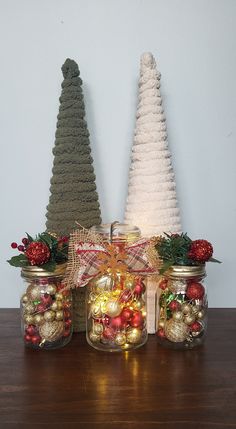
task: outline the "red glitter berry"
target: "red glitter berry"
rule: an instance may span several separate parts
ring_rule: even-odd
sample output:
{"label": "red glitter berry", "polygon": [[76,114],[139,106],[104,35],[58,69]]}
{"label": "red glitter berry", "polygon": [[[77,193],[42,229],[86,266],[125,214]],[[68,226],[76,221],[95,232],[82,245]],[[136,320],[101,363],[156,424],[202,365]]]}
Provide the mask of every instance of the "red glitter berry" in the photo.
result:
{"label": "red glitter berry", "polygon": [[18,245],[17,244],[16,242],[12,242],[11,244],[11,248],[16,249]]}
{"label": "red glitter berry", "polygon": [[22,245],[18,245],[18,247],[17,247],[20,252],[24,252],[25,251],[25,247]]}
{"label": "red glitter berry", "polygon": [[213,247],[211,243],[206,240],[200,239],[198,240],[192,241],[188,254],[188,257],[193,260],[196,261],[203,263],[207,261],[212,257],[213,253]]}
{"label": "red glitter berry", "polygon": [[29,244],[29,240],[25,237],[23,239],[22,237],[22,242],[25,246]]}
{"label": "red glitter berry", "polygon": [[30,243],[25,252],[25,255],[28,259],[31,265],[42,265],[46,263],[50,258],[50,250],[48,246],[44,243],[35,241],[37,242],[34,242]]}
{"label": "red glitter berry", "polygon": [[190,330],[193,332],[200,332],[202,330],[202,326],[200,322],[197,321],[193,322],[190,326]]}
{"label": "red glitter berry", "polygon": [[172,301],[171,301],[169,305],[169,309],[172,311],[176,311],[180,309],[180,303],[178,301],[174,300]]}

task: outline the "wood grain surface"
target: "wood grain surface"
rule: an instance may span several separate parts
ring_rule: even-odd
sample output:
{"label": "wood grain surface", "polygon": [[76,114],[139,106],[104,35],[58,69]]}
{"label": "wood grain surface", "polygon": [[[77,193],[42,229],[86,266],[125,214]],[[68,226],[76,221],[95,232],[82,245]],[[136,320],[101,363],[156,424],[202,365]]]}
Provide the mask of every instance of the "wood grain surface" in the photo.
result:
{"label": "wood grain surface", "polygon": [[210,309],[209,314],[209,324],[208,335],[205,345],[197,349],[188,351],[175,351],[162,348],[157,344],[155,336],[150,336],[147,344],[136,351],[119,354],[112,354],[97,351],[88,346],[84,334],[75,334],[70,344],[62,349],[54,351],[35,351],[24,348],[19,329],[19,311],[15,309],[1,309],[0,314],[0,428],[74,428],[123,429],[138,428],[151,429],[155,428],[172,429],[205,429],[236,428],[236,309]]}

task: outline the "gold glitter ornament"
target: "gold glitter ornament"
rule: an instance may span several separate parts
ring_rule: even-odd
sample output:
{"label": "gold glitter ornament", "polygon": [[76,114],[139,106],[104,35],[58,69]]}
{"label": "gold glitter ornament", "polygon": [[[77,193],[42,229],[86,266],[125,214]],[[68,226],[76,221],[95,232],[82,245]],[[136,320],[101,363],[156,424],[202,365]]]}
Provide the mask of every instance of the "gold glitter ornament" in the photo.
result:
{"label": "gold glitter ornament", "polygon": [[168,281],[168,286],[171,291],[176,294],[181,293],[185,293],[185,292],[187,288],[187,281],[183,279],[172,279]]}
{"label": "gold glitter ornament", "polygon": [[164,328],[165,324],[165,320],[164,319],[160,319],[158,323],[158,327],[160,328]]}
{"label": "gold glitter ornament", "polygon": [[114,340],[117,345],[121,346],[125,344],[126,342],[126,335],[122,333],[117,333],[117,335],[116,335]]}
{"label": "gold glitter ornament", "polygon": [[63,320],[63,311],[61,310],[57,311],[56,311],[55,315],[55,319],[58,320]]}
{"label": "gold glitter ornament", "polygon": [[195,315],[193,314],[188,314],[184,317],[184,321],[187,325],[191,325],[195,320]]}
{"label": "gold glitter ornament", "polygon": [[89,303],[92,302],[94,302],[96,300],[97,296],[94,292],[91,292],[89,295]]}
{"label": "gold glitter ornament", "polygon": [[63,294],[59,292],[55,294],[55,297],[57,301],[62,301],[63,299]]}
{"label": "gold glitter ornament", "polygon": [[184,316],[182,312],[183,311],[175,311],[172,316],[173,318],[173,320],[178,321],[182,321]]}
{"label": "gold glitter ornament", "polygon": [[135,310],[141,310],[144,306],[145,304],[143,300],[141,299],[142,300],[134,301],[133,301],[132,305]]}
{"label": "gold glitter ornament", "polygon": [[92,331],[90,331],[89,334],[89,339],[93,342],[98,342],[100,339],[100,335],[99,335]]}
{"label": "gold glitter ornament", "polygon": [[44,320],[47,321],[53,321],[55,318],[55,312],[51,310],[47,310],[44,314]]}
{"label": "gold glitter ornament", "polygon": [[38,325],[42,325],[40,324],[44,323],[45,319],[44,321],[44,316],[41,314],[36,314],[34,317],[34,324]]}
{"label": "gold glitter ornament", "polygon": [[61,337],[64,331],[64,323],[61,321],[46,321],[46,322],[42,324],[39,328],[39,333],[42,339],[42,340],[47,341],[51,341],[49,342],[55,341]]}
{"label": "gold glitter ornament", "polygon": [[50,309],[54,311],[55,311],[59,310],[58,306],[59,300],[58,302],[54,301],[51,305]]}
{"label": "gold glitter ornament", "polygon": [[29,303],[25,305],[24,309],[24,313],[27,314],[33,314],[35,311],[35,306],[33,304]]}
{"label": "gold glitter ornament", "polygon": [[93,327],[93,330],[95,334],[100,335],[102,334],[104,329],[102,324],[100,323],[95,323]]}
{"label": "gold glitter ornament", "polygon": [[128,328],[126,334],[127,342],[132,344],[136,344],[136,343],[140,342],[142,335],[142,330],[141,330],[137,328],[130,328],[132,327]]}
{"label": "gold glitter ornament", "polygon": [[192,309],[193,314],[195,314],[195,315],[203,308],[199,305],[194,305],[193,304]]}
{"label": "gold glitter ornament", "polygon": [[181,307],[181,311],[182,311],[184,315],[186,315],[192,312],[192,308],[191,304],[185,303],[183,303]]}
{"label": "gold glitter ornament", "polygon": [[205,311],[203,310],[201,310],[197,312],[197,318],[198,320],[202,320],[203,319],[205,315]]}
{"label": "gold glitter ornament", "polygon": [[122,309],[120,303],[116,300],[111,299],[107,301],[105,308],[105,312],[108,316],[113,317],[114,317],[118,316],[121,312]]}
{"label": "gold glitter ornament", "polygon": [[57,290],[57,287],[55,285],[51,284],[47,285],[47,286],[45,290],[45,292],[51,295],[55,295]]}
{"label": "gold glitter ornament", "polygon": [[169,341],[177,343],[178,342],[182,342],[186,340],[188,336],[188,329],[189,331],[188,325],[181,321],[176,321],[172,319],[171,319],[166,322],[164,330],[166,337]]}
{"label": "gold glitter ornament", "polygon": [[29,296],[28,298],[27,294],[24,294],[21,299],[21,301],[23,304],[27,304],[29,300]]}
{"label": "gold glitter ornament", "polygon": [[34,318],[35,316],[27,314],[24,316],[25,323],[26,322],[28,324],[33,324],[34,322]]}
{"label": "gold glitter ornament", "polygon": [[38,286],[33,285],[29,285],[29,287],[27,289],[26,293],[30,299],[34,301],[35,300],[36,300],[40,299],[42,294],[41,291],[40,287]]}
{"label": "gold glitter ornament", "polygon": [[90,312],[92,316],[93,317],[95,318],[103,316],[102,315],[101,308],[100,304],[99,304],[95,302],[91,304],[90,308]]}

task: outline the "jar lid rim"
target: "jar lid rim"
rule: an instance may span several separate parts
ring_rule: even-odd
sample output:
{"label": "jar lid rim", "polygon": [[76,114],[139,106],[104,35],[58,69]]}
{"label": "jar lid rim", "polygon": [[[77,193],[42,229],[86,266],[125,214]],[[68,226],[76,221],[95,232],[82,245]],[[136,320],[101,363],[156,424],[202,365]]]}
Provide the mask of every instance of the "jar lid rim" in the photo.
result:
{"label": "jar lid rim", "polygon": [[200,276],[204,276],[206,275],[205,264],[203,264],[199,265],[190,266],[184,265],[174,265],[169,268],[166,272],[165,274],[168,276],[173,277],[185,277]]}
{"label": "jar lid rim", "polygon": [[55,270],[50,272],[43,268],[39,266],[32,266],[30,265],[22,268],[21,272],[21,276],[25,278],[45,277],[59,277],[64,275],[66,269],[67,263],[60,263],[62,264],[57,264]]}

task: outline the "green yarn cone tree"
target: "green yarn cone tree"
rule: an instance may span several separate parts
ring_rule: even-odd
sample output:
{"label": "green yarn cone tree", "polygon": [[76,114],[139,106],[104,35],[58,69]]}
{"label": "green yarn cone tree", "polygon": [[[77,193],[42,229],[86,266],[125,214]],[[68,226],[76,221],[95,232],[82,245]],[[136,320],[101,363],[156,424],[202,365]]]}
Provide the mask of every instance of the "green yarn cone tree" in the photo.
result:
{"label": "green yarn cone tree", "polygon": [[62,66],[62,71],[64,79],[62,83],[62,89],[57,125],[55,143],[53,150],[54,158],[50,190],[51,194],[49,200],[46,217],[47,217],[46,226],[48,231],[55,232],[59,235],[67,235],[76,227],[75,220],[83,226],[87,228],[101,223],[101,218],[100,207],[96,187],[94,170],[89,138],[89,133],[85,119],[85,107],[79,68],[76,62],[68,58]]}

